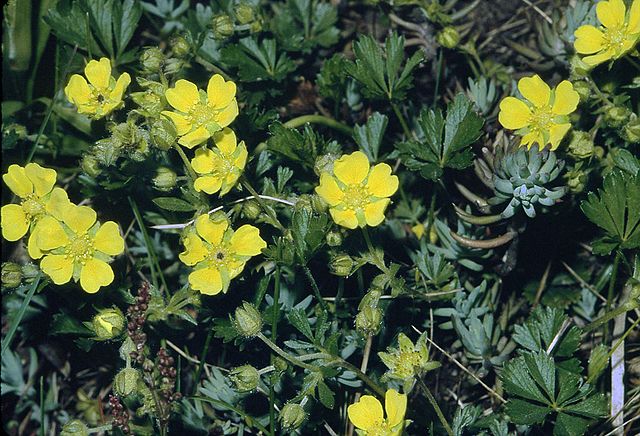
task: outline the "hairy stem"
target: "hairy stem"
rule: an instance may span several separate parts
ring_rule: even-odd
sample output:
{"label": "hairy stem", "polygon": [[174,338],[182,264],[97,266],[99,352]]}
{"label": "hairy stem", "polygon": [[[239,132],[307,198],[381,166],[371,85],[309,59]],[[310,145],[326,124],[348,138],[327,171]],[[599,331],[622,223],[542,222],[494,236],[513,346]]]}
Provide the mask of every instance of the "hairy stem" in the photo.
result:
{"label": "hairy stem", "polygon": [[445,429],[449,436],[453,436],[453,432],[446,419],[436,400],[433,396],[429,389],[424,382],[419,376],[417,379],[426,397],[434,409],[441,423]]}
{"label": "hairy stem", "polygon": [[304,115],[299,117],[294,118],[284,123],[283,125],[288,128],[295,128],[303,126],[307,123],[324,125],[342,133],[348,136],[352,136],[352,128],[336,120],[323,115]]}

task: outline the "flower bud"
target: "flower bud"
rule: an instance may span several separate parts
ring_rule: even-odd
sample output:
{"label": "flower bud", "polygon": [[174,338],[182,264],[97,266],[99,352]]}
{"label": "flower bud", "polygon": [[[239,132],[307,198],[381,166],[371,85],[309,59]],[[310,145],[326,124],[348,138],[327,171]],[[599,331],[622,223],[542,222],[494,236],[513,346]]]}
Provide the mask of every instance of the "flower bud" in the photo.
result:
{"label": "flower bud", "polygon": [[85,154],[81,161],[81,167],[84,172],[91,177],[94,178],[98,177],[101,174],[102,170],[101,166],[96,157],[91,154]]}
{"label": "flower bud", "polygon": [[181,72],[181,71],[189,66],[189,62],[184,58],[173,57],[168,59],[167,59],[165,67],[165,73],[169,75],[175,75]]}
{"label": "flower bud", "polygon": [[252,304],[245,301],[240,307],[236,308],[235,312],[234,325],[239,334],[246,337],[252,337],[257,335],[262,330],[262,318],[260,313]]}
{"label": "flower bud", "polygon": [[314,163],[314,172],[319,178],[323,172],[332,173],[333,171],[333,165],[338,156],[330,153],[317,157]]}
{"label": "flower bud", "polygon": [[92,321],[92,326],[98,340],[110,340],[118,336],[123,332],[125,325],[125,318],[122,312],[118,308],[114,307],[114,308],[103,309],[95,315]]}
{"label": "flower bud", "polygon": [[177,175],[174,171],[169,168],[161,166],[157,169],[155,177],[153,179],[154,189],[167,192],[172,190],[176,185],[177,179]]}
{"label": "flower bud", "polygon": [[321,214],[327,212],[328,206],[326,202],[318,195],[316,194],[312,194],[310,199],[311,201],[311,206],[314,211]]}
{"label": "flower bud", "polygon": [[140,62],[143,68],[143,73],[151,74],[160,72],[165,59],[165,57],[161,49],[157,47],[150,47],[145,49],[142,53],[140,57]]}
{"label": "flower bud", "polygon": [[459,33],[454,26],[447,26],[438,33],[436,37],[437,42],[443,47],[451,49],[456,47],[459,43],[461,38]]}
{"label": "flower bud", "polygon": [[621,127],[628,122],[631,112],[626,107],[616,106],[610,106],[605,109],[604,118],[605,122],[610,126],[616,128]]}
{"label": "flower bud", "polygon": [[16,263],[10,262],[3,262],[1,269],[1,279],[2,287],[11,289],[17,287],[21,284],[22,280],[22,267]]}
{"label": "flower bud", "polygon": [[257,389],[260,379],[260,375],[257,369],[250,365],[242,365],[244,366],[237,367],[230,371],[229,377],[235,388],[238,392],[250,392]]}
{"label": "flower bud", "polygon": [[241,2],[235,6],[234,11],[237,21],[241,24],[246,24],[250,23],[255,20],[255,15],[253,7],[249,3],[245,2]]}
{"label": "flower bud", "polygon": [[380,329],[382,321],[382,312],[380,308],[367,306],[356,315],[355,327],[357,331],[364,336],[373,335],[377,334]]}
{"label": "flower bud", "polygon": [[165,118],[158,118],[152,123],[150,131],[150,139],[152,144],[159,149],[165,151],[170,149],[174,144],[177,137],[177,133],[173,122]]}
{"label": "flower bud", "polygon": [[191,47],[187,40],[183,36],[176,35],[171,39],[170,43],[172,50],[172,54],[177,57],[181,58],[185,57],[189,55],[191,51]]}
{"label": "flower bud", "polygon": [[343,241],[342,233],[339,231],[333,230],[328,232],[326,236],[326,240],[327,244],[331,247],[336,247],[341,245]]}
{"label": "flower bud", "polygon": [[12,123],[3,128],[3,135],[8,135],[12,133],[18,137],[18,139],[24,139],[28,136],[28,132],[25,126],[17,123]]}
{"label": "flower bud", "polygon": [[580,78],[588,75],[590,71],[593,67],[585,63],[580,56],[574,55],[570,60],[570,67],[572,76]]}
{"label": "flower bud", "polygon": [[129,367],[121,370],[116,376],[113,383],[113,389],[116,394],[120,396],[125,397],[135,392],[140,378],[137,370]]}
{"label": "flower bud", "polygon": [[89,430],[86,424],[80,420],[76,420],[69,421],[63,426],[61,431],[60,436],[89,436]]}
{"label": "flower bud", "polygon": [[573,87],[575,91],[579,94],[580,100],[582,102],[584,102],[588,100],[591,94],[591,89],[587,81],[583,80],[581,80],[573,82]]}
{"label": "flower bud", "polygon": [[592,156],[594,152],[595,147],[591,136],[588,132],[580,131],[573,131],[570,142],[568,145],[568,151],[571,156],[577,159],[586,159]]}
{"label": "flower bud", "polygon": [[223,40],[233,35],[234,31],[234,25],[233,21],[229,15],[224,14],[220,14],[213,17],[212,22],[212,28],[215,39]]}
{"label": "flower bud", "polygon": [[335,256],[330,260],[329,267],[331,273],[338,276],[343,277],[348,277],[352,273],[355,263],[349,255],[345,254],[340,254]]}
{"label": "flower bud", "polygon": [[22,273],[24,281],[28,284],[32,283],[34,279],[38,276],[40,272],[40,268],[34,263],[29,262],[22,266]]}
{"label": "flower bud", "polygon": [[623,130],[623,136],[625,140],[631,143],[640,143],[640,117],[632,116],[631,120],[626,124]]}
{"label": "flower bud", "polygon": [[583,192],[585,188],[586,184],[588,180],[588,174],[584,171],[578,168],[570,169],[564,175],[567,185],[572,193],[577,194]]}
{"label": "flower bud", "polygon": [[297,429],[303,424],[307,417],[306,413],[301,405],[297,403],[286,403],[280,412],[279,417],[282,426],[284,430],[289,432]]}
{"label": "flower bud", "polygon": [[262,209],[258,202],[254,200],[250,200],[245,202],[242,209],[244,216],[251,220],[255,220],[259,217],[262,212]]}
{"label": "flower bud", "polygon": [[273,362],[273,364],[277,372],[283,372],[287,370],[288,368],[288,362],[284,359],[280,357],[276,357]]}
{"label": "flower bud", "polygon": [[254,34],[257,33],[261,32],[263,29],[263,24],[261,19],[257,19],[250,24],[250,33]]}

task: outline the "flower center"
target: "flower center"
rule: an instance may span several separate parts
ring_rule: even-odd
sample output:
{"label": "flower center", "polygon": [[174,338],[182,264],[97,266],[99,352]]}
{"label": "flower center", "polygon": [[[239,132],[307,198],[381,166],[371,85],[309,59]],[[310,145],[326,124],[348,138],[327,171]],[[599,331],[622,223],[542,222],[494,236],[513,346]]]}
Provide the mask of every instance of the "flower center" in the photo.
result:
{"label": "flower center", "polygon": [[30,195],[23,200],[21,205],[23,210],[28,216],[30,218],[37,217],[45,213],[45,207],[43,203],[34,195]]}
{"label": "flower center", "polygon": [[554,115],[549,105],[533,109],[530,121],[531,130],[538,132],[543,131],[547,131],[552,123]]}
{"label": "flower center", "polygon": [[70,241],[70,243],[66,246],[65,255],[68,258],[72,258],[75,262],[79,262],[84,265],[87,260],[91,259],[95,250],[94,244],[92,238],[87,234],[85,233],[81,235],[78,235]]}
{"label": "flower center", "polygon": [[213,119],[214,111],[208,106],[204,104],[198,103],[193,106],[188,114],[193,125],[199,127],[208,123]]}
{"label": "flower center", "polygon": [[390,436],[392,433],[387,424],[386,421],[378,422],[371,427],[367,429],[367,436]]}
{"label": "flower center", "polygon": [[343,202],[348,209],[355,210],[364,208],[368,204],[370,203],[370,194],[367,188],[361,184],[349,184],[344,190],[344,195]]}
{"label": "flower center", "polygon": [[617,27],[608,29],[604,33],[604,45],[607,50],[614,50],[617,54],[621,53],[627,36],[627,25]]}
{"label": "flower center", "polygon": [[219,268],[220,267],[226,267],[229,262],[229,254],[225,246],[214,246],[209,249],[209,254],[205,260],[212,266]]}

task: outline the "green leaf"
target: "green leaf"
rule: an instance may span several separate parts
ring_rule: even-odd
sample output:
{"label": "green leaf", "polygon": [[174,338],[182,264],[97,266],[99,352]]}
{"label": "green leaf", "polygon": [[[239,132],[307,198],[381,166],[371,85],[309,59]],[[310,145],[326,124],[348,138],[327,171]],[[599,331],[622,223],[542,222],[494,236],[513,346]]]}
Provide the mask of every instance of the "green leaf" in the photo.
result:
{"label": "green leaf", "polygon": [[547,395],[548,399],[555,399],[555,367],[553,358],[544,352],[542,351],[537,354],[527,353],[524,354],[524,360],[527,366],[529,373],[533,378],[539,387],[541,387]]}
{"label": "green leaf", "polygon": [[192,211],[196,209],[193,205],[189,203],[184,200],[174,197],[157,197],[151,200],[159,207],[166,210],[180,212],[188,212]]}
{"label": "green leaf", "polygon": [[606,235],[595,241],[593,247],[594,254],[605,255],[618,248],[625,249],[632,249],[640,247],[640,172],[634,175],[619,171],[614,171],[605,177],[603,184],[603,188],[598,190],[598,193],[590,192],[586,200],[581,203],[581,208],[588,219],[605,231]]}
{"label": "green leaf", "polygon": [[511,360],[505,364],[503,372],[501,374],[505,389],[509,394],[518,396],[530,400],[537,401],[541,403],[547,403],[547,399],[538,387],[535,381],[529,373],[528,366],[523,355]]}
{"label": "green leaf", "polygon": [[636,157],[629,151],[625,149],[621,148],[615,148],[611,150],[611,155],[613,158],[613,162],[616,167],[632,175],[637,174],[640,170],[640,160]]}
{"label": "green leaf", "polygon": [[355,61],[346,65],[347,72],[364,87],[365,96],[378,99],[401,100],[406,96],[406,92],[412,87],[412,72],[420,63],[423,59],[421,51],[417,51],[408,59],[403,67],[405,39],[394,32],[385,40],[385,50],[381,48],[376,40],[369,36],[361,36],[354,45]]}
{"label": "green leaf", "polygon": [[228,343],[235,339],[238,335],[237,331],[232,322],[231,319],[217,318],[213,322],[213,327],[215,337],[223,340],[224,343]]}
{"label": "green leaf", "polygon": [[575,416],[563,413],[559,413],[556,419],[556,424],[553,432],[554,436],[580,436],[584,435],[590,423],[590,420]]}
{"label": "green leaf", "polygon": [[330,225],[328,214],[318,214],[303,208],[295,210],[292,216],[291,231],[293,241],[300,263],[304,266],[318,250],[325,244],[326,238],[326,233]]}
{"label": "green leaf", "polygon": [[[528,320],[522,325],[514,325],[515,332],[513,336],[514,341],[523,347],[533,352],[545,351],[549,346],[560,330],[564,322],[567,318],[560,309],[538,306]],[[576,326],[572,326],[564,333],[553,349],[553,355],[560,357],[570,357],[577,349],[580,343],[580,331]]]}
{"label": "green leaf", "polygon": [[288,51],[301,51],[309,54],[316,46],[329,47],[338,42],[339,31],[335,26],[337,22],[337,9],[328,3],[315,0],[289,0],[284,4],[273,3],[274,15],[272,26],[273,31],[280,44]]}
{"label": "green leaf", "polygon": [[473,152],[470,145],[480,137],[484,120],[475,112],[472,102],[463,94],[458,94],[448,106],[445,120],[441,110],[422,109],[418,119],[417,128],[418,141],[411,141],[395,144],[398,154],[407,168],[411,170],[420,172],[421,176],[434,181],[441,177],[445,168],[463,169],[473,164]]}
{"label": "green leaf", "polygon": [[284,53],[277,55],[275,40],[269,39],[264,39],[260,44],[252,37],[240,39],[239,44],[230,45],[221,50],[222,61],[227,65],[237,69],[239,80],[249,82],[253,82],[265,80],[270,80],[278,82],[284,80],[288,74],[296,69],[296,67],[292,60]]}
{"label": "green leaf", "polygon": [[133,36],[137,26],[137,24],[142,15],[142,7],[139,1],[135,0],[125,0],[121,3],[117,1],[114,4],[113,13],[114,19],[113,23],[115,40],[116,44],[117,57],[121,56]]}
{"label": "green leaf", "polygon": [[588,363],[588,377],[590,381],[596,382],[601,374],[605,370],[608,365],[609,357],[609,348],[604,344],[599,344],[594,347],[591,351]]}
{"label": "green leaf", "polygon": [[304,134],[295,129],[286,128],[281,122],[275,122],[269,126],[269,131],[271,136],[267,141],[267,145],[268,149],[284,156],[302,165],[309,170],[313,168],[318,152],[316,145],[316,137],[310,127],[305,128]]}
{"label": "green leaf", "polygon": [[540,423],[542,423],[551,411],[550,407],[535,404],[522,400],[516,399],[508,401],[507,405],[505,406],[506,412],[515,424],[530,425]]}
{"label": "green leaf", "polygon": [[357,125],[354,127],[353,134],[354,139],[360,148],[368,157],[371,162],[376,162],[378,159],[378,154],[388,122],[388,117],[377,112],[374,112],[368,119],[365,125]]}
{"label": "green leaf", "polygon": [[311,341],[314,341],[314,337],[306,314],[303,309],[293,309],[288,313],[287,317],[290,323]]}
{"label": "green leaf", "polygon": [[69,314],[62,312],[54,315],[48,333],[54,335],[70,334],[82,336],[92,336],[94,333],[81,322]]}
{"label": "green leaf", "polygon": [[335,401],[334,394],[332,390],[326,384],[322,378],[317,384],[318,394],[320,402],[328,409],[333,409]]}

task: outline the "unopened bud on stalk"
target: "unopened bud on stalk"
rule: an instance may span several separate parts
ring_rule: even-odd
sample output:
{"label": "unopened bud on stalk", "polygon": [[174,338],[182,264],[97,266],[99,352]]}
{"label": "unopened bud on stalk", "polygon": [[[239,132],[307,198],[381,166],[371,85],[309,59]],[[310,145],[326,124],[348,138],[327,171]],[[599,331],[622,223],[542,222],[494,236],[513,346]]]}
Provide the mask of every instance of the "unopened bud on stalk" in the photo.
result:
{"label": "unopened bud on stalk", "polygon": [[240,307],[236,308],[235,312],[234,325],[239,334],[246,337],[253,337],[260,333],[262,326],[262,318],[260,313],[252,304],[245,301]]}
{"label": "unopened bud on stalk", "polygon": [[364,336],[373,335],[377,334],[380,329],[382,322],[382,311],[377,307],[365,306],[356,316],[355,326],[357,331]]}
{"label": "unopened bud on stalk", "polygon": [[437,42],[444,47],[450,49],[455,48],[459,44],[460,40],[460,35],[456,28],[452,26],[447,26],[438,33],[436,37]]}
{"label": "unopened bud on stalk", "polygon": [[623,130],[623,136],[626,141],[633,143],[640,143],[640,118],[634,115],[633,114],[631,119],[625,126]]}
{"label": "unopened bud on stalk", "polygon": [[297,403],[286,403],[280,412],[279,418],[281,422],[283,429],[287,431],[292,431],[298,429],[305,421],[307,416],[304,410],[303,406]]}
{"label": "unopened bud on stalk", "polygon": [[241,2],[235,6],[234,11],[235,15],[237,19],[240,24],[246,24],[250,23],[255,20],[255,15],[253,7],[249,4],[245,2]]}
{"label": "unopened bud on stalk", "polygon": [[2,264],[1,271],[1,282],[3,287],[10,289],[18,287],[21,284],[23,276],[22,275],[22,267],[16,263],[10,262],[6,262]]}
{"label": "unopened bud on stalk", "polygon": [[183,36],[176,35],[171,39],[170,43],[172,50],[173,55],[180,58],[185,57],[191,52],[191,47],[187,40]]}
{"label": "unopened bud on stalk", "polygon": [[243,208],[243,212],[246,217],[251,220],[254,220],[258,218],[262,212],[262,209],[258,202],[254,200],[249,200],[244,203]]}
{"label": "unopened bud on stalk", "polygon": [[169,168],[165,167],[157,167],[156,175],[153,179],[154,188],[160,191],[171,191],[176,185],[177,179],[177,175],[174,171]]}
{"label": "unopened bud on stalk", "polygon": [[229,377],[235,388],[238,392],[249,392],[254,391],[258,387],[260,379],[260,375],[257,369],[250,365],[242,365],[244,366],[237,367],[230,371]]}
{"label": "unopened bud on stalk", "polygon": [[233,21],[230,16],[225,14],[221,14],[213,17],[212,22],[212,28],[215,39],[225,39],[233,35],[234,31],[234,25]]}
{"label": "unopened bud on stalk", "polygon": [[620,127],[627,123],[631,114],[628,108],[620,106],[609,106],[605,111],[604,115],[604,119],[606,123],[610,126],[615,128]]}
{"label": "unopened bud on stalk", "polygon": [[136,391],[139,379],[139,374],[137,370],[133,368],[124,368],[117,374],[114,380],[113,387],[114,392],[121,397],[125,397],[135,392]]}
{"label": "unopened bud on stalk", "polygon": [[165,151],[170,149],[175,143],[177,136],[175,127],[172,121],[164,118],[158,118],[152,123],[150,131],[150,139],[152,144],[159,149]]}
{"label": "unopened bud on stalk", "polygon": [[60,435],[63,436],[89,436],[89,429],[85,423],[80,420],[76,420],[72,420],[67,422],[62,428]]}
{"label": "unopened bud on stalk", "polygon": [[96,157],[90,154],[85,154],[81,161],[81,167],[84,172],[91,177],[96,178],[101,174],[102,170],[101,166]]}
{"label": "unopened bud on stalk", "polygon": [[124,329],[125,325],[125,318],[122,312],[117,308],[108,308],[100,311],[95,315],[92,321],[92,326],[98,340],[110,340],[120,335]]}
{"label": "unopened bud on stalk", "polygon": [[586,159],[592,156],[595,150],[595,146],[590,134],[588,132],[580,131],[573,131],[570,142],[568,146],[568,151],[571,156],[577,159]]}
{"label": "unopened bud on stalk", "polygon": [[326,240],[327,244],[331,247],[336,247],[341,245],[343,241],[342,233],[340,231],[332,230],[334,231],[329,231],[326,236]]}
{"label": "unopened bud on stalk", "polygon": [[140,62],[143,68],[143,73],[159,73],[161,69],[165,59],[165,57],[161,49],[157,47],[149,47],[143,51],[140,57]]}
{"label": "unopened bud on stalk", "polygon": [[330,262],[329,265],[330,272],[335,275],[342,277],[348,277],[352,272],[355,263],[349,255],[345,254],[340,254],[333,257]]}

